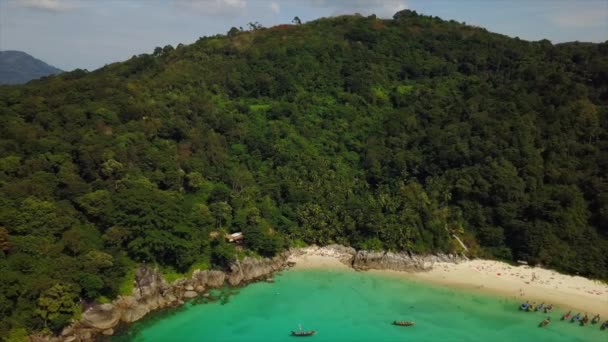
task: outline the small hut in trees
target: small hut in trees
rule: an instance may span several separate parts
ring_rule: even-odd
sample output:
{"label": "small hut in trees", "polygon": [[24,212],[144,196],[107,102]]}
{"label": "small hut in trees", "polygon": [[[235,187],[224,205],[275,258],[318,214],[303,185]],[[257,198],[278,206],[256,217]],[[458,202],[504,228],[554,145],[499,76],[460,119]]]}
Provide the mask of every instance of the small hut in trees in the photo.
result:
{"label": "small hut in trees", "polygon": [[244,236],[242,232],[235,232],[237,233],[227,234],[226,236],[226,240],[227,238],[228,242],[233,242],[239,244],[237,243],[242,243]]}

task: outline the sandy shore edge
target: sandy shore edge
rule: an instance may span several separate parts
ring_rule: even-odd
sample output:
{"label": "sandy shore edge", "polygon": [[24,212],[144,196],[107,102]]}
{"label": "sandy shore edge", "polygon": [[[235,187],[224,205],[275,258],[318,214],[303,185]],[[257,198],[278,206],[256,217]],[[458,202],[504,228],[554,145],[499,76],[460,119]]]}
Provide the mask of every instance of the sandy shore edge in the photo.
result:
{"label": "sandy shore edge", "polygon": [[[586,313],[592,316],[599,313],[602,317],[602,321],[608,319],[608,284],[578,276],[572,276],[559,273],[555,271],[542,268],[525,266],[513,266],[503,262],[477,259],[458,263],[436,263],[430,271],[422,272],[404,272],[385,270],[373,270],[369,272],[446,286],[454,288],[468,289],[514,299],[522,302],[527,301],[541,303],[551,303],[563,310]],[[347,265],[351,255],[340,253],[330,248],[320,247],[306,247],[291,255],[288,261],[295,264],[294,269],[331,269],[356,271]],[[553,313],[561,315],[561,311]]]}

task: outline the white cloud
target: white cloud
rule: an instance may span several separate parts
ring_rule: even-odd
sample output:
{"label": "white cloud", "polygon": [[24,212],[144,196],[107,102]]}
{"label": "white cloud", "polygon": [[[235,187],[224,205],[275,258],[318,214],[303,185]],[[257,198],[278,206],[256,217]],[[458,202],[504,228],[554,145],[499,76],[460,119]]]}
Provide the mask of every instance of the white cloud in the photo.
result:
{"label": "white cloud", "polygon": [[334,15],[359,13],[366,15],[375,14],[380,17],[385,18],[391,18],[397,12],[408,8],[407,2],[403,0],[309,0],[311,5],[319,7],[329,8],[334,10]]}
{"label": "white cloud", "polygon": [[66,1],[54,0],[14,0],[10,3],[16,6],[29,8],[39,10],[53,12],[59,12],[68,10],[74,8],[74,6]]}
{"label": "white cloud", "polygon": [[195,11],[207,15],[233,15],[242,14],[247,7],[247,0],[170,0],[177,8],[189,11]]}
{"label": "white cloud", "polygon": [[573,10],[571,11],[566,11],[554,13],[549,15],[549,20],[556,25],[565,28],[585,28],[601,26],[607,26],[608,18],[608,11],[600,10],[597,11],[593,10]]}
{"label": "white cloud", "polygon": [[382,3],[381,12],[391,17],[396,13],[400,11],[404,10],[408,8],[407,3],[404,1],[386,1]]}
{"label": "white cloud", "polygon": [[280,6],[279,4],[275,2],[271,2],[270,4],[270,8],[274,13],[279,14],[280,10]]}

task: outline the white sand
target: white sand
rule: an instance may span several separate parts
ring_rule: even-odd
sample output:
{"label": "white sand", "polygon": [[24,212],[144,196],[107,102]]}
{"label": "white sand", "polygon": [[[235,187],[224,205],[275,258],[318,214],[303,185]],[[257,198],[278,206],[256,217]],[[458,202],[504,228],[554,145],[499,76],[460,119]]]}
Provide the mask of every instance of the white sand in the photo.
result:
{"label": "white sand", "polygon": [[[449,263],[436,263],[431,271],[425,272],[401,272],[380,270],[370,271],[375,273],[388,274],[420,281],[436,283],[454,287],[474,289],[507,297],[519,299],[523,302],[552,303],[563,309],[571,309],[576,312],[586,312],[591,316],[599,313],[603,319],[608,318],[608,285],[582,277],[565,275],[551,270],[526,266],[512,266],[502,262],[486,260],[473,260],[457,264]],[[295,262],[297,268],[315,268],[352,269],[340,261],[347,260],[349,255],[339,253],[331,249],[315,247],[308,247],[299,251],[290,256],[290,261]]]}
{"label": "white sand", "polygon": [[353,270],[344,263],[340,260],[348,260],[351,256],[346,254],[341,254],[333,249],[315,246],[311,246],[296,251],[292,251],[292,255],[289,257],[288,262],[295,262],[295,268],[307,269],[311,268],[348,269]]}
{"label": "white sand", "polygon": [[554,304],[575,311],[587,312],[590,316],[599,313],[604,319],[608,317],[608,285],[603,283],[578,276],[566,275],[547,269],[525,266],[512,266],[502,262],[486,260],[473,260],[457,264],[441,263],[435,264],[433,270],[426,272],[409,274],[409,277],[444,284],[478,289],[514,298],[519,298],[522,302],[526,300]]}

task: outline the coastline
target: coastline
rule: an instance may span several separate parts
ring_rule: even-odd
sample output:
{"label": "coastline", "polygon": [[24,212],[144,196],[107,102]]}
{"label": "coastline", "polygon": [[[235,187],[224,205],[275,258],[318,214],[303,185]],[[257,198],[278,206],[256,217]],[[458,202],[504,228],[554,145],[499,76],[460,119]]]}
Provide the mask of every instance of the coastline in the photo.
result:
{"label": "coastline", "polygon": [[[524,302],[551,303],[563,310],[572,310],[574,315],[577,312],[588,313],[590,317],[599,314],[605,319],[608,315],[608,285],[592,280],[578,276],[565,275],[552,270],[527,266],[513,266],[503,262],[488,260],[465,260],[458,262],[438,262],[433,264],[431,268],[423,271],[401,271],[381,269],[370,269],[369,272],[384,275],[445,286],[455,288],[478,291]],[[294,263],[294,269],[315,269],[356,270],[348,266],[347,255],[335,250],[331,247],[306,247],[299,252],[290,256],[289,261]],[[556,312],[561,315],[561,310]]]}
{"label": "coastline", "polygon": [[206,297],[210,296],[209,290],[225,287],[234,288],[245,286],[250,283],[264,280],[271,281],[271,276],[286,267],[289,253],[285,252],[278,255],[273,258],[255,258],[247,257],[231,265],[229,270],[195,270],[191,277],[178,279],[170,283],[165,280],[157,268],[141,265],[136,269],[134,287],[131,295],[119,296],[110,303],[94,305],[83,312],[80,318],[64,328],[59,335],[51,335],[37,334],[28,336],[31,342],[62,342],[95,341],[106,336],[114,335],[117,330],[127,329],[128,325],[142,319],[152,313],[167,309],[179,307],[189,300],[201,296]]}
{"label": "coastline", "polygon": [[323,247],[313,246],[291,250],[271,259],[264,258],[260,259],[248,258],[234,264],[226,271],[213,270],[195,271],[191,278],[178,279],[169,284],[158,271],[144,266],[137,269],[135,286],[132,296],[120,296],[108,304],[100,304],[85,311],[80,319],[64,329],[59,336],[31,335],[30,341],[91,341],[102,335],[108,336],[151,313],[163,309],[181,306],[186,300],[201,296],[208,296],[208,290],[225,286],[240,287],[256,281],[266,281],[273,282],[272,275],[290,266],[296,270],[319,269],[351,272],[362,271],[424,283],[482,292],[522,302],[551,303],[558,307],[555,313],[561,315],[563,310],[573,309],[573,314],[578,312],[587,313],[592,316],[599,313],[604,321],[608,315],[608,285],[578,276],[569,276],[550,270],[525,266],[513,266],[502,262],[487,260],[469,260],[465,256],[438,254],[434,255],[414,255],[402,253],[360,251],[339,245],[331,245]]}
{"label": "coastline", "polygon": [[[301,325],[304,331],[317,330],[312,340],[320,342],[351,341],[477,341],[507,341],[516,336],[523,340],[564,342],[579,341],[604,341],[606,332],[593,325],[583,328],[578,325],[558,321],[559,308],[551,315],[555,322],[546,329],[539,329],[538,325],[545,315],[541,313],[523,313],[517,309],[518,303],[512,300],[472,290],[457,289],[421,281],[403,279],[398,273],[394,276],[356,271],[346,268],[334,259],[330,263],[324,262],[322,267],[315,269],[313,263],[324,258],[308,258],[308,265],[285,271],[276,276],[274,283],[254,284],[240,290],[228,300],[211,301],[207,304],[189,306],[175,314],[162,314],[151,320],[137,324],[116,337],[117,342],[138,340],[151,342],[182,341],[288,341],[290,332]],[[392,324],[395,320],[416,322],[415,326],[409,328],[397,327]]]}

